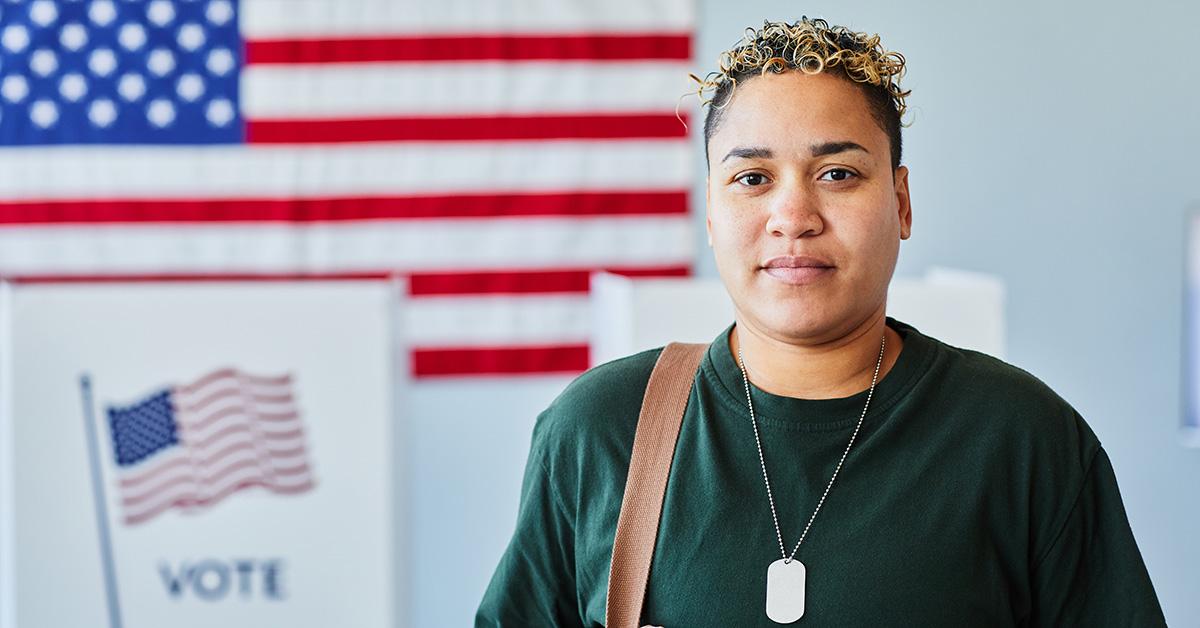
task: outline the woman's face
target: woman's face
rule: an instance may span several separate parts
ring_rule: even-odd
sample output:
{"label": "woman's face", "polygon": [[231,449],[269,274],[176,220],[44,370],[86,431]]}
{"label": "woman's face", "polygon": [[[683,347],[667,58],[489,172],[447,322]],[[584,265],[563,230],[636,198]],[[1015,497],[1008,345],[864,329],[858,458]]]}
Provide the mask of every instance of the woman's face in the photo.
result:
{"label": "woman's face", "polygon": [[911,222],[906,167],[892,170],[889,139],[873,118],[864,93],[847,79],[826,73],[811,75],[793,71],[770,74],[739,82],[708,147],[707,224],[718,271],[734,303],[739,321],[777,338],[816,343],[840,338],[883,309],[898,254],[900,240],[909,238]]}

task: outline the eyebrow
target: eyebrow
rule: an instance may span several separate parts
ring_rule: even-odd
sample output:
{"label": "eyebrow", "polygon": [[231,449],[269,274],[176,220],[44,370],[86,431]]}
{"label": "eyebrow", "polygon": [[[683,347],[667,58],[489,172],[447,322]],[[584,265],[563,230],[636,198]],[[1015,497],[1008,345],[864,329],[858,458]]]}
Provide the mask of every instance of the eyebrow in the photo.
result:
{"label": "eyebrow", "polygon": [[819,157],[854,150],[858,150],[869,154],[869,151],[861,145],[851,141],[842,141],[838,142],[828,142],[811,146],[810,150],[813,157]]}
{"label": "eyebrow", "polygon": [[757,158],[764,158],[769,159],[773,157],[773,153],[769,148],[763,147],[735,147],[722,159],[721,164],[733,157],[748,159]]}
{"label": "eyebrow", "polygon": [[[811,145],[810,150],[812,157],[820,157],[853,150],[858,150],[869,154],[868,150],[860,144],[850,141],[837,141]],[[723,163],[732,157],[748,159],[757,158],[771,159],[774,155],[769,148],[758,146],[735,147],[720,161]]]}

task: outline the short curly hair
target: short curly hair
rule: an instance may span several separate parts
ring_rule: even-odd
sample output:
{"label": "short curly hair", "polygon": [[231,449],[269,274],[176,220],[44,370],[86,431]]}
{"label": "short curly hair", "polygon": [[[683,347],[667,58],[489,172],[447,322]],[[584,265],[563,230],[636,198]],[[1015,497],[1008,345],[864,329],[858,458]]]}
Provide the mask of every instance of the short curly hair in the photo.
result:
{"label": "short curly hair", "polygon": [[905,100],[912,90],[902,90],[898,82],[905,72],[905,60],[902,54],[883,49],[879,36],[854,31],[842,26],[831,26],[823,19],[805,17],[793,23],[765,21],[761,29],[748,28],[740,41],[719,56],[718,69],[702,79],[693,74],[691,78],[699,85],[696,92],[702,103],[709,106],[704,123],[705,150],[722,120],[724,109],[731,99],[736,85],[771,71],[777,74],[792,69],[815,75],[825,71],[837,72],[861,87],[876,121],[889,137],[893,170],[899,167],[902,153],[901,118],[906,110]]}

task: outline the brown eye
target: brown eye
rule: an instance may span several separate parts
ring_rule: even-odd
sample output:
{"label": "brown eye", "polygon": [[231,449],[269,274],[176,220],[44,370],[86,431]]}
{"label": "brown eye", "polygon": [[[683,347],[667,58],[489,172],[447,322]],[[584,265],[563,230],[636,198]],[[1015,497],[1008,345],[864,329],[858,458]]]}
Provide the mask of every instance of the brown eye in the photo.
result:
{"label": "brown eye", "polygon": [[759,173],[747,173],[740,176],[735,180],[746,186],[751,187],[760,185],[766,182],[766,177]]}
{"label": "brown eye", "polygon": [[822,177],[823,178],[828,175],[832,181],[844,181],[849,179],[850,177],[857,176],[852,172],[846,169],[836,168],[826,172]]}

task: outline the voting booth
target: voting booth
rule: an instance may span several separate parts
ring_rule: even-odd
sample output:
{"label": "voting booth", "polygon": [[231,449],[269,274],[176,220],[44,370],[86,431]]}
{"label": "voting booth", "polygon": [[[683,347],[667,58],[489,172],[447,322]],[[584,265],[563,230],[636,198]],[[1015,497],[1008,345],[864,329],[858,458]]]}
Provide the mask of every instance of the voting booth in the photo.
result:
{"label": "voting booth", "polygon": [[[426,543],[442,549],[461,539],[445,521],[470,518],[452,504],[480,499],[472,473],[456,480],[450,467],[424,473],[437,482],[405,496],[403,468],[454,456],[445,451],[421,453],[403,441],[407,437],[466,446],[459,429],[471,423],[491,382],[466,379],[415,386],[407,360],[414,339],[405,337],[414,315],[402,283],[386,280],[251,281],[0,283],[0,626],[102,626],[132,628],[167,626],[404,626],[413,600],[449,586],[436,572],[407,575],[429,561]],[[673,341],[709,342],[733,320],[732,306],[718,279],[635,279],[597,273],[577,324],[591,334],[590,360],[594,364]],[[1003,285],[987,276],[938,269],[920,278],[895,279],[889,295],[889,314],[949,343],[1004,356]],[[515,408],[541,406],[570,379],[519,386],[503,383],[513,396],[487,414],[487,422],[516,423]],[[424,432],[403,427],[424,412]],[[527,432],[520,429],[513,448],[527,446]]]}
{"label": "voting booth", "polygon": [[127,283],[22,285],[0,284],[0,573],[0,602],[5,626],[103,626],[133,628],[225,626],[393,627],[401,557],[395,394],[396,314],[401,291],[390,281],[353,282]]}
{"label": "voting booth", "polygon": [[[672,341],[709,343],[734,320],[733,307],[720,279],[633,279],[605,273],[592,275],[592,364],[597,365],[622,356],[663,345]],[[894,278],[889,289],[887,311],[889,315],[951,345],[981,351],[1002,359],[1005,355],[1004,286],[1000,279],[991,275],[935,267],[919,278]]]}

